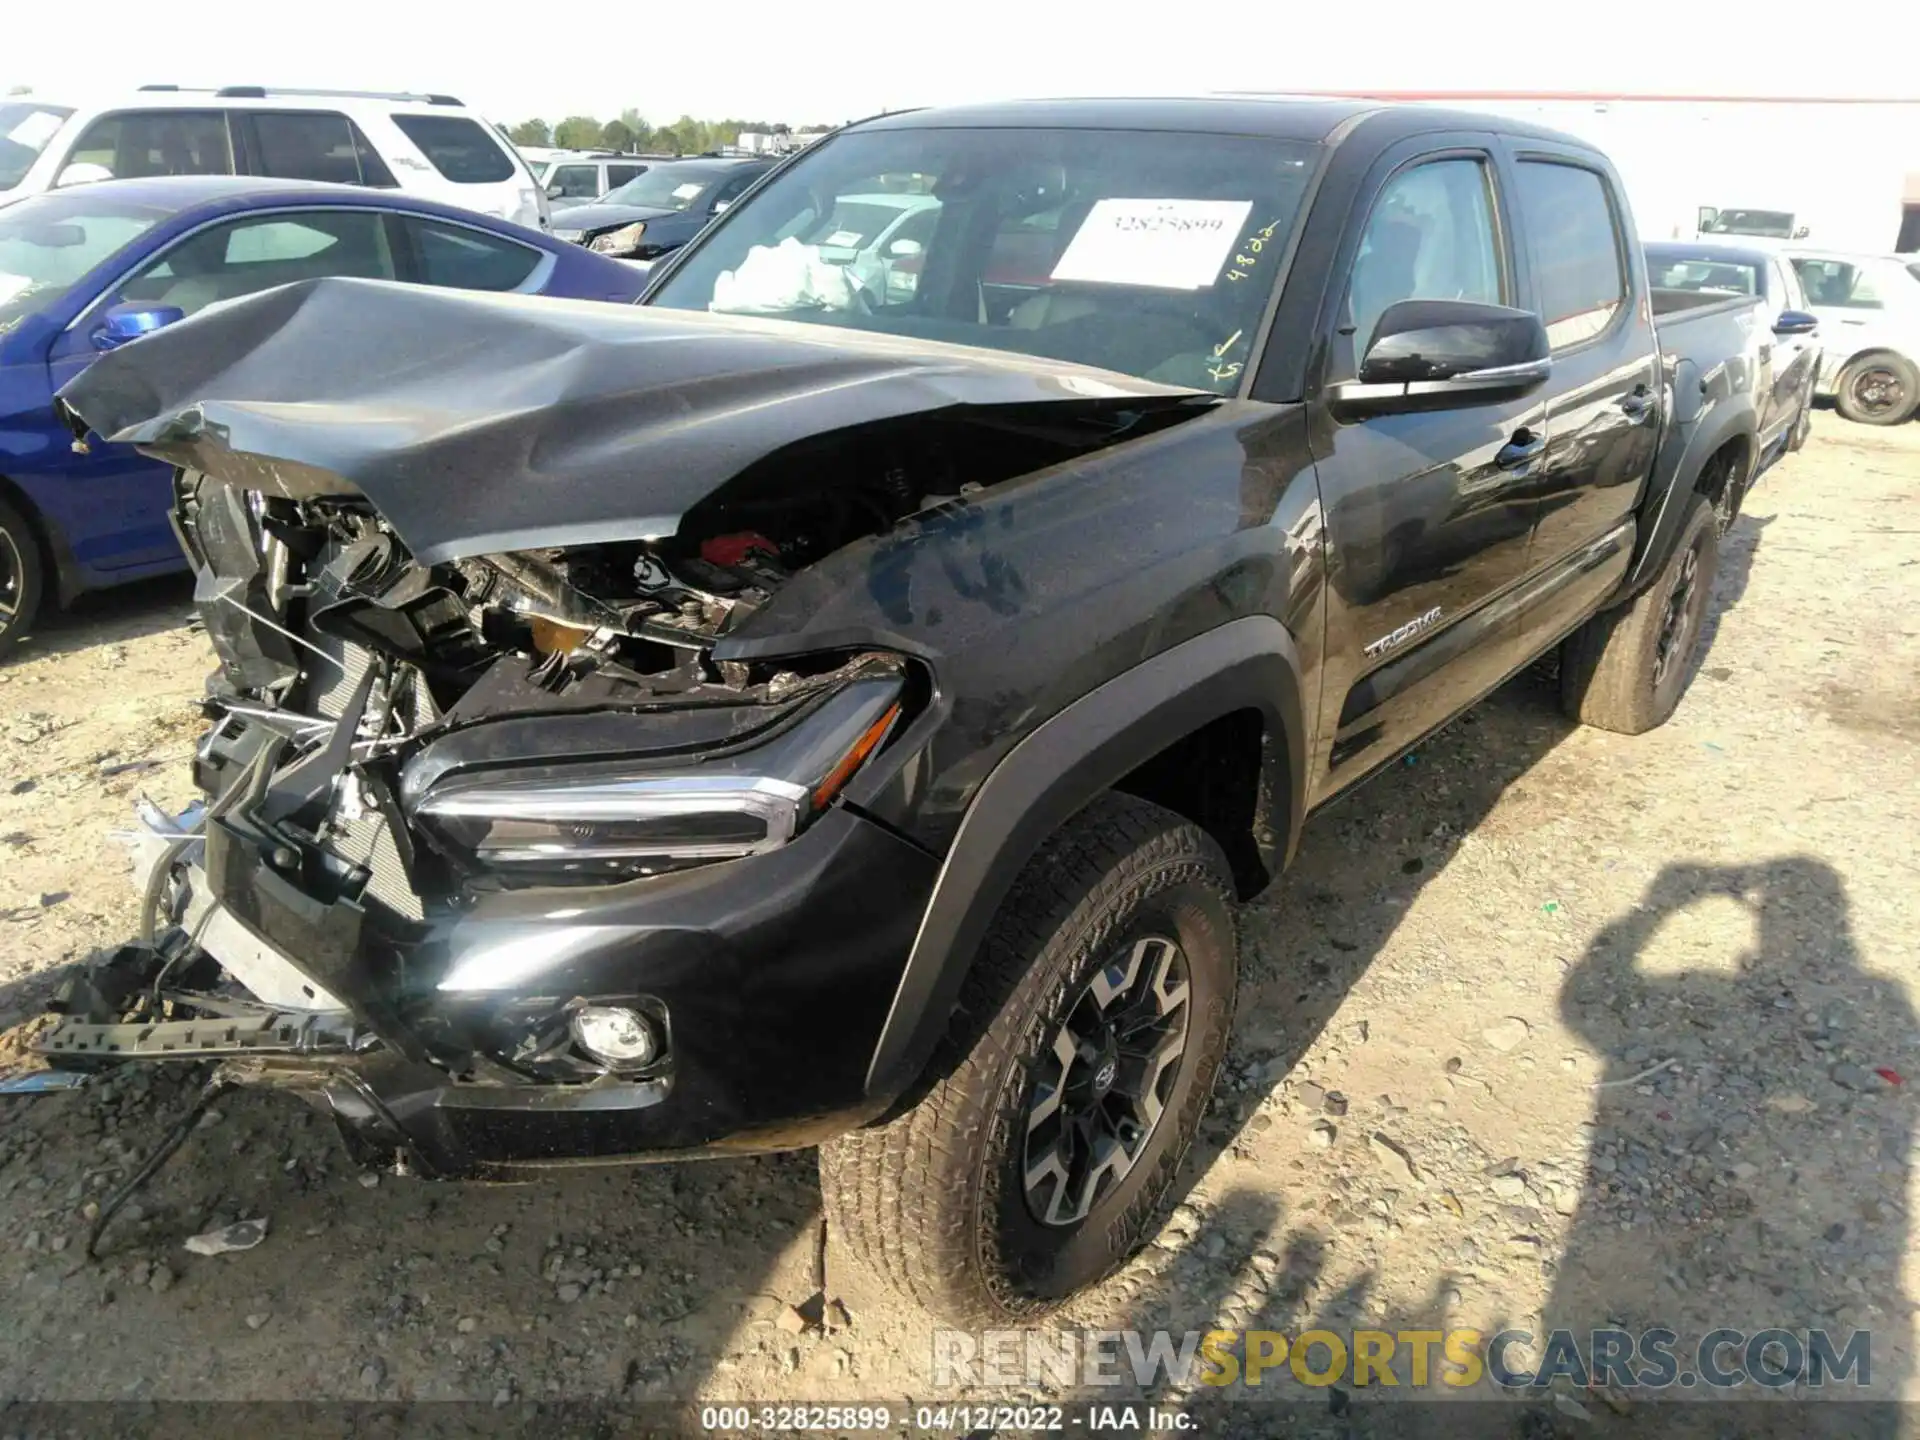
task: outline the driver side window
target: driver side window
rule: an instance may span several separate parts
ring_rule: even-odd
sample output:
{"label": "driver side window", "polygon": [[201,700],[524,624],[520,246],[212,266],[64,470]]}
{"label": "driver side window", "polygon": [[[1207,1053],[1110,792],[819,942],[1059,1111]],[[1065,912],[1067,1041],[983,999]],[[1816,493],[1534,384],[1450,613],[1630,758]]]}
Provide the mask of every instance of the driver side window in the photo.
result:
{"label": "driver side window", "polygon": [[1412,299],[1464,300],[1498,305],[1503,299],[1493,203],[1485,163],[1471,159],[1450,159],[1417,164],[1391,178],[1370,214],[1353,267],[1348,292],[1348,311],[1356,362],[1363,356],[1381,315],[1393,304]]}

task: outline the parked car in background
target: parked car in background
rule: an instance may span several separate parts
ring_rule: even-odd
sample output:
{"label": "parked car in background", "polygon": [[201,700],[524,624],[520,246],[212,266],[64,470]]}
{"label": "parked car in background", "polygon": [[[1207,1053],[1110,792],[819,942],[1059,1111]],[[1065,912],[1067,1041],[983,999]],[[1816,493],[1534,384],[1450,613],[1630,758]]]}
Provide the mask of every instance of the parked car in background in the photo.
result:
{"label": "parked car in background", "polygon": [[1833,398],[1839,411],[1850,420],[1873,425],[1895,425],[1912,418],[1920,407],[1920,276],[1911,257],[1861,254],[1794,247],[1787,254],[1807,297],[1808,307],[1821,321],[1825,352],[1817,389],[1820,396]]}
{"label": "parked car in background", "polygon": [[82,591],[179,569],[185,562],[168,522],[169,469],[124,446],[97,442],[77,454],[53,407],[53,393],[102,353],[221,302],[298,279],[344,275],[457,288],[630,302],[646,281],[631,268],[524,227],[395,192],[238,177],[173,177],[97,184],[35,196],[0,210],[0,651],[24,633],[49,589],[63,602]]}
{"label": "parked car in background", "polygon": [[554,212],[594,201],[644,174],[652,165],[670,157],[640,157],[609,152],[591,152],[556,157],[535,171]]}
{"label": "parked car in background", "polygon": [[[1736,339],[1713,324],[1656,326],[1626,194],[1602,153],[1553,131],[1434,107],[1220,99],[1038,102],[898,113],[844,128],[794,157],[665,262],[640,307],[511,306],[493,297],[317,281],[296,320],[260,295],[107,357],[62,392],[77,416],[182,466],[177,510],[218,654],[193,776],[208,800],[202,834],[168,833],[165,868],[143,878],[153,945],[124,945],[71,985],[36,1050],[57,1067],[249,1059],[239,1078],[298,1089],[332,1113],[361,1157],[431,1176],[514,1178],[546,1166],[821,1146],[821,1196],[837,1237],[890,1285],[960,1325],[1024,1324],[1123,1265],[1165,1218],[1243,1003],[1234,902],[1260,893],[1290,862],[1305,821],[1542,655],[1558,653],[1561,702],[1577,721],[1635,735],[1669,718],[1693,675],[1717,565],[1716,508],[1758,461],[1751,400],[1700,381],[1732,368]],[[913,293],[887,305],[797,237],[901,173],[926,178],[942,201]],[[1031,294],[988,298],[1000,234],[1031,234]],[[395,346],[441,363],[387,364]]]}
{"label": "parked car in background", "polygon": [[799,237],[829,263],[843,266],[871,296],[881,303],[898,303],[910,299],[916,287],[921,261],[939,215],[939,201],[931,195],[885,192],[837,197],[831,211]]}
{"label": "parked car in background", "polygon": [[207,91],[148,85],[133,95],[106,104],[62,105],[31,96],[0,100],[0,204],[81,182],[175,175],[253,175],[394,189],[538,228],[550,215],[545,195],[517,151],[491,125],[452,96],[403,93],[295,90],[240,85]]}
{"label": "parked car in background", "polygon": [[[1729,357],[1726,373],[1700,377],[1708,386],[1723,385],[1753,406],[1758,447],[1754,476],[1786,451],[1800,449],[1810,432],[1812,403],[1821,362],[1819,327],[1788,259],[1778,251],[1746,243],[1705,241],[1650,242],[1645,246],[1653,304],[1663,342],[1690,354],[1722,353]],[[1726,517],[1736,514],[1742,494],[1729,494]]]}
{"label": "parked car in background", "polygon": [[609,256],[650,261],[683,245],[778,161],[760,158],[699,158],[657,162],[644,174],[596,202],[565,209],[554,225],[554,234]]}

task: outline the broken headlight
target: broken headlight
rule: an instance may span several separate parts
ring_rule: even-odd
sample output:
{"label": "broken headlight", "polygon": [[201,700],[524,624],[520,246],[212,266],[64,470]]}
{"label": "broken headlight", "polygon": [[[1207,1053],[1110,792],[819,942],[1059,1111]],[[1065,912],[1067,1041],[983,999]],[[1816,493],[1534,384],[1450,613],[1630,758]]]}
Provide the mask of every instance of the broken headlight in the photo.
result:
{"label": "broken headlight", "polygon": [[635,222],[595,237],[590,243],[589,248],[598,253],[618,256],[633,252],[641,245],[645,231],[645,222]]}
{"label": "broken headlight", "polygon": [[755,854],[786,844],[824,808],[883,741],[900,714],[901,681],[895,676],[859,678],[833,693],[769,741],[730,755],[673,765],[602,762],[452,777],[433,786],[414,806],[414,820],[447,851],[483,869],[532,882],[618,878]]}

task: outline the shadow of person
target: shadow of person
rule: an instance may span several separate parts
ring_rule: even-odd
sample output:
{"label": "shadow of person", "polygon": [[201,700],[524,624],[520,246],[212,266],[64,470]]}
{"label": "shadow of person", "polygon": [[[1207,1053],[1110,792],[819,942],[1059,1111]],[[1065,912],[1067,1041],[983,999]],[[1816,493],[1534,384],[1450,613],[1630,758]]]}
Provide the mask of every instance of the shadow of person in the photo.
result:
{"label": "shadow of person", "polygon": [[1564,981],[1560,1006],[1565,1024],[1605,1058],[1605,1076],[1594,1088],[1589,1175],[1542,1320],[1546,1328],[1671,1328],[1681,1375],[1695,1371],[1699,1340],[1715,1329],[1825,1331],[1838,1355],[1855,1329],[1870,1331],[1870,1386],[1832,1379],[1819,1391],[1777,1371],[1747,1382],[1737,1393],[1865,1402],[1792,1406],[1799,1435],[1891,1436],[1901,1429],[1896,1403],[1912,1362],[1909,1308],[1900,1280],[1912,1121],[1908,1093],[1889,1065],[1912,1041],[1915,1017],[1898,985],[1863,971],[1851,934],[1846,894],[1838,873],[1817,858],[1791,856],[1749,865],[1670,864],[1659,873],[1641,904],[1602,931]]}

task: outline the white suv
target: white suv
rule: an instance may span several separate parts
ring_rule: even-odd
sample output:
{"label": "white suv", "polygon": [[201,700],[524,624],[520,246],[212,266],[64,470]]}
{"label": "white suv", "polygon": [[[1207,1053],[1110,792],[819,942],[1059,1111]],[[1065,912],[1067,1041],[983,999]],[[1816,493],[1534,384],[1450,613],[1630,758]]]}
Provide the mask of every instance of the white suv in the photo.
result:
{"label": "white suv", "polygon": [[195,92],[172,86],[149,86],[116,103],[70,106],[27,95],[0,99],[0,204],[60,187],[102,179],[181,174],[250,174],[395,188],[537,228],[549,226],[546,195],[515,150],[492,126],[450,96],[270,89],[250,85]]}

